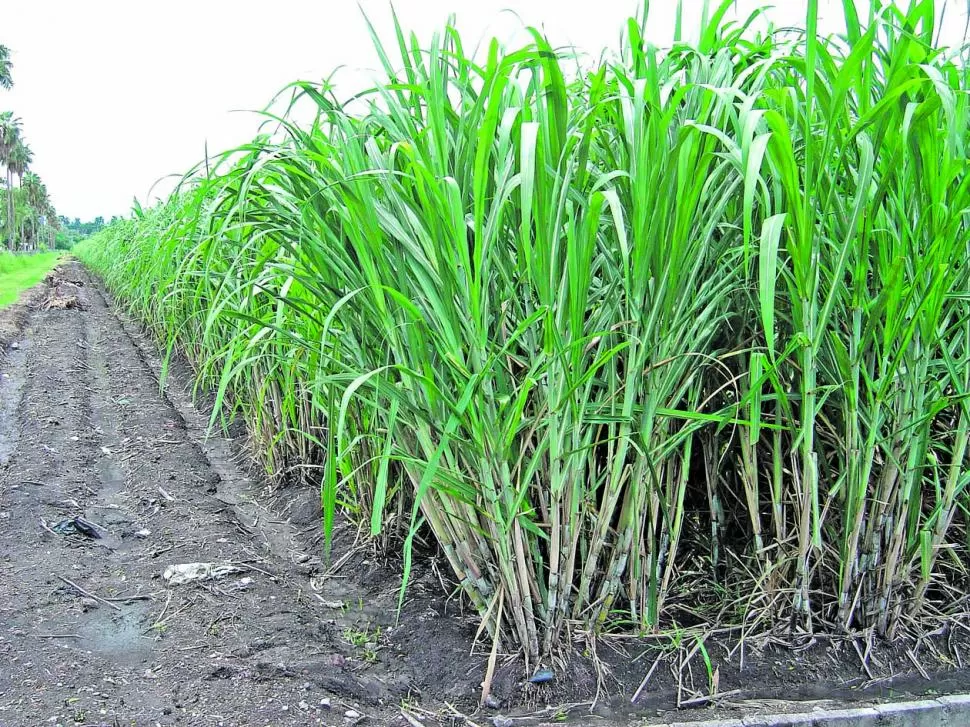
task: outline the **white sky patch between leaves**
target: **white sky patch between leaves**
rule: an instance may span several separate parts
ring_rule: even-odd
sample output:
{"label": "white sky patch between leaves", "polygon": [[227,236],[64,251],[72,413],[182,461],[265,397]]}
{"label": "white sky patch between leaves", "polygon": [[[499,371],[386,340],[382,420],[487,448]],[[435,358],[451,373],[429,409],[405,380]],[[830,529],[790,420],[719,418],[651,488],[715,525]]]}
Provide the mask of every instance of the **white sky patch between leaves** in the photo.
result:
{"label": "white sky patch between leaves", "polygon": [[[4,9],[0,43],[11,48],[15,87],[0,93],[0,110],[11,110],[23,120],[25,136],[35,155],[33,169],[44,179],[59,214],[86,219],[128,214],[134,196],[144,204],[171,190],[173,177],[156,185],[166,174],[178,176],[203,158],[206,141],[211,154],[252,139],[261,120],[249,111],[262,109],[284,85],[298,79],[318,81],[342,66],[336,80],[340,98],[366,86],[378,65],[360,8],[365,11],[386,43],[394,46],[389,2],[380,0],[312,0],[169,0],[165,2],[29,0]],[[426,42],[453,12],[468,48],[495,35],[510,48],[526,39],[521,30],[525,24],[542,28],[555,46],[571,44],[596,57],[605,48],[617,49],[624,20],[638,11],[637,2],[610,0],[577,2],[573,0],[398,0],[394,5],[404,27]],[[675,0],[652,0],[647,38],[660,46],[669,42],[673,33]],[[942,43],[961,44],[968,12],[964,0],[950,0],[941,29]],[[803,24],[806,0],[776,0],[770,16],[776,26]],[[841,31],[841,0],[820,0],[822,34]],[[704,0],[684,0],[684,33],[696,30]],[[734,16],[745,17],[764,2],[738,0]],[[866,1],[857,2],[862,19],[868,14]]]}

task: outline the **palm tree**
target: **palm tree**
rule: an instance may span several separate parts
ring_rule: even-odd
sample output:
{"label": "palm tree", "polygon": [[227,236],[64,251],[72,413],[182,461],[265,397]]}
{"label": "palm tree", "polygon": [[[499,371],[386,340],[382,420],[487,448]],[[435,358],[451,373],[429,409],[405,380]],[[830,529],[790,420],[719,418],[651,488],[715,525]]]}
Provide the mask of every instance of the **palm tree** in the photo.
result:
{"label": "palm tree", "polygon": [[56,233],[61,227],[60,219],[51,201],[48,198],[47,208],[45,212],[48,243],[48,248],[52,250],[56,248]]}
{"label": "palm tree", "polygon": [[12,63],[9,50],[6,46],[0,45],[0,88],[9,89],[13,86],[12,73]]}
{"label": "palm tree", "polygon": [[14,221],[13,176],[11,161],[11,154],[20,141],[22,127],[20,119],[13,116],[13,112],[0,112],[0,162],[6,166],[7,190],[6,194],[7,202],[7,224],[8,246],[11,252],[14,248]]}
{"label": "palm tree", "polygon": [[35,250],[37,246],[39,228],[48,224],[53,212],[46,186],[42,181],[39,176],[31,172],[26,172],[22,181],[23,198],[26,203],[27,211],[27,218],[24,224],[24,233],[26,233],[27,222],[30,226],[30,236],[22,235],[25,243],[24,248],[30,250]]}
{"label": "palm tree", "polygon": [[18,178],[18,184],[22,186],[24,174],[27,172],[33,160],[33,153],[26,141],[21,136],[10,153],[9,158],[9,163],[13,172]]}
{"label": "palm tree", "polygon": [[[20,134],[16,140],[7,157],[8,179],[8,188],[10,197],[13,202],[10,206],[11,214],[11,220],[15,225],[16,207],[12,184],[12,178],[15,173],[18,178],[18,185],[22,186],[24,176],[33,160],[33,153]],[[14,228],[13,224],[9,227],[12,232]]]}
{"label": "palm tree", "polygon": [[[23,249],[28,250],[32,249],[42,208],[43,196],[46,192],[38,175],[28,171],[24,174],[21,184],[22,198],[25,203],[26,213],[21,235],[21,245]],[[27,235],[28,223],[30,228],[30,236]]]}
{"label": "palm tree", "polygon": [[[31,149],[21,135],[16,144],[9,154],[8,163],[8,169],[18,177],[18,185],[22,188],[24,175],[28,172],[29,167],[33,160],[33,154]],[[13,210],[16,211],[16,205]]]}

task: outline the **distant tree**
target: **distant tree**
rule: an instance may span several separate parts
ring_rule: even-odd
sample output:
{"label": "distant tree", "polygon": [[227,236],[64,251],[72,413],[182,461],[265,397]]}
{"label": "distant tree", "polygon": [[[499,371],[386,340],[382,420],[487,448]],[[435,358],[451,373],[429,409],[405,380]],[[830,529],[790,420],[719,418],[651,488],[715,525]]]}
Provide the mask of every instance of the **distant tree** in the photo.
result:
{"label": "distant tree", "polygon": [[[21,217],[20,234],[23,249],[37,249],[43,237],[48,245],[55,244],[55,234],[61,225],[44,184],[38,176],[29,172],[33,157],[30,147],[24,142],[20,119],[14,117],[12,112],[1,112],[0,117],[0,162],[6,169],[6,227],[8,248],[12,251],[17,248],[16,235],[18,208],[22,211]],[[9,48],[0,43],[0,88],[9,89],[13,86],[12,69],[13,65]],[[15,190],[13,184],[13,174],[18,176],[20,190]]]}
{"label": "distant tree", "polygon": [[33,250],[37,248],[40,230],[51,214],[51,206],[46,186],[41,180],[39,176],[31,172],[26,172],[23,178],[21,189],[26,206],[21,236],[23,249]]}
{"label": "distant tree", "polygon": [[13,86],[12,73],[12,63],[9,50],[6,46],[0,45],[0,88],[9,89]]}
{"label": "distant tree", "polygon": [[81,240],[100,231],[105,225],[103,216],[99,216],[92,221],[83,222],[77,217],[72,220],[66,217],[61,217],[59,227],[60,229],[56,237],[56,244],[59,249],[68,249]]}
{"label": "distant tree", "polygon": [[[18,178],[18,185],[22,186],[24,174],[28,171],[33,159],[33,154],[20,133],[7,157],[8,179],[8,195],[12,202],[14,198],[12,186],[12,175],[16,174]],[[10,224],[8,228],[11,237],[10,244],[11,251],[17,247],[14,238],[14,231],[16,223],[16,205],[10,205],[11,215]]]}
{"label": "distant tree", "polygon": [[12,168],[13,173],[17,175],[18,179],[18,184],[22,186],[24,174],[28,171],[33,160],[33,153],[21,134],[10,153],[8,159],[8,166]]}
{"label": "distant tree", "polygon": [[5,164],[7,187],[6,193],[7,209],[7,232],[8,246],[10,250],[14,250],[14,211],[12,154],[20,140],[22,127],[20,119],[13,116],[12,112],[0,112],[0,163]]}

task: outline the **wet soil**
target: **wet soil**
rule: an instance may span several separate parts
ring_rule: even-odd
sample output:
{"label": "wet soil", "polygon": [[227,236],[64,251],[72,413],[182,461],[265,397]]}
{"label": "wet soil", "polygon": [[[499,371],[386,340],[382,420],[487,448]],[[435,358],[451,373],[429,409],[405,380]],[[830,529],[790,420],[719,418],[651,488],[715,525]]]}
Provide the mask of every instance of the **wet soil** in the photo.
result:
{"label": "wet soil", "polygon": [[[321,562],[318,493],[290,486],[272,491],[251,472],[243,438],[206,437],[206,415],[193,407],[185,365],[176,365],[161,391],[157,350],[150,339],[110,306],[108,297],[79,264],[70,261],[18,305],[0,312],[0,727],[48,725],[192,725],[493,725],[550,724],[566,716],[576,724],[647,723],[801,709],[828,704],[970,690],[962,655],[970,655],[964,631],[947,629],[918,643],[823,642],[798,653],[767,638],[744,643],[735,632],[712,634],[705,643],[715,674],[708,671],[697,649],[673,647],[673,638],[600,639],[595,650],[579,637],[569,667],[555,663],[556,680],[545,686],[529,685],[521,663],[500,657],[493,689],[498,704],[479,710],[480,686],[488,657],[487,645],[474,648],[476,620],[453,594],[446,567],[428,553],[417,566],[399,620],[397,612],[400,565],[364,542],[348,522],[338,528],[332,564]],[[218,579],[173,585],[162,576],[169,566],[198,562],[231,565],[234,571]],[[712,707],[695,698],[709,692],[713,676],[722,698]],[[698,708],[673,711],[678,702]],[[518,717],[506,723],[498,712]],[[77,306],[61,306],[73,295]]]}

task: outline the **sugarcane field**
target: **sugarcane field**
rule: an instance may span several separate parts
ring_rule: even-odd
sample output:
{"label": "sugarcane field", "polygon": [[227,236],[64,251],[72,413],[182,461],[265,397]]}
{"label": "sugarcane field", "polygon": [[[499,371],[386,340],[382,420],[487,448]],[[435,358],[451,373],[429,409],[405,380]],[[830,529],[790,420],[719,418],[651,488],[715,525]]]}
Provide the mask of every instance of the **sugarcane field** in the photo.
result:
{"label": "sugarcane field", "polygon": [[594,6],[548,0],[360,0],[138,4],[37,2],[0,11],[0,727],[259,727],[381,725],[397,727],[970,725],[970,0],[606,0]]}

